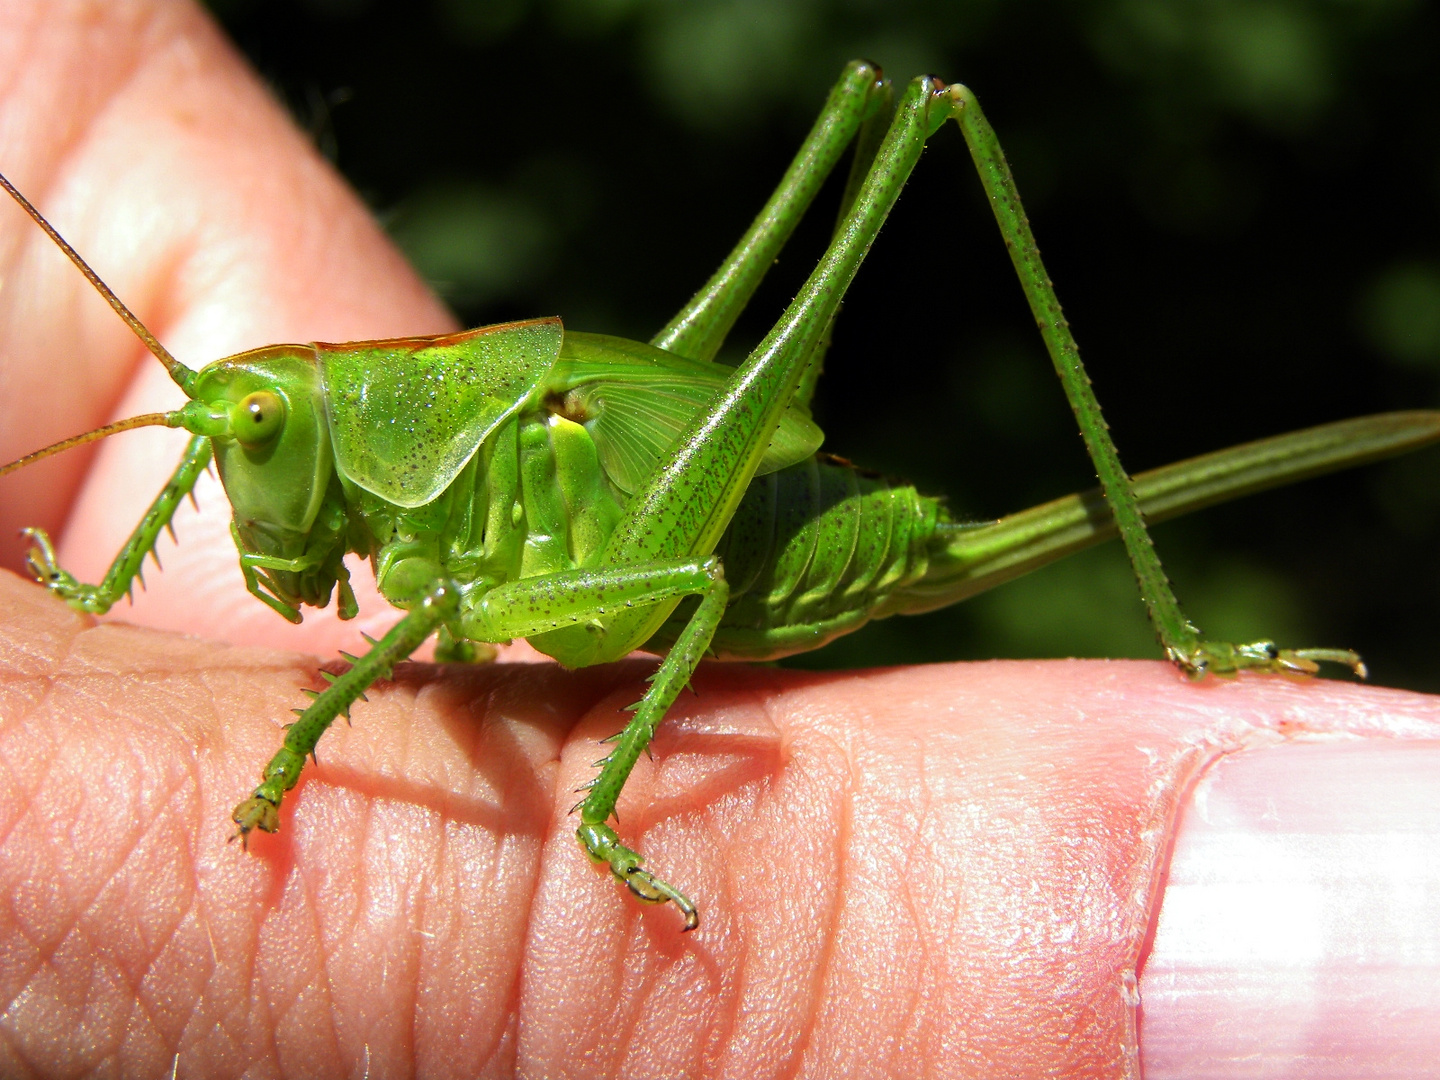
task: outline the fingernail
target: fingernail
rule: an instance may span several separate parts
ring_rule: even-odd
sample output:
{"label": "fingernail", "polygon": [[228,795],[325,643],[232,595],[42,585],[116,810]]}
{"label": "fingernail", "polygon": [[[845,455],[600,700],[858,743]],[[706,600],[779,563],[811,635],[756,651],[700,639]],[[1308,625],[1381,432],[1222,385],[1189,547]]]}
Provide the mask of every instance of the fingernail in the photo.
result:
{"label": "fingernail", "polygon": [[1151,948],[1141,974],[1141,1054],[1146,1078],[1440,1076],[1440,742],[1363,739],[1296,742],[1236,753],[1219,761],[1201,778],[1182,813]]}

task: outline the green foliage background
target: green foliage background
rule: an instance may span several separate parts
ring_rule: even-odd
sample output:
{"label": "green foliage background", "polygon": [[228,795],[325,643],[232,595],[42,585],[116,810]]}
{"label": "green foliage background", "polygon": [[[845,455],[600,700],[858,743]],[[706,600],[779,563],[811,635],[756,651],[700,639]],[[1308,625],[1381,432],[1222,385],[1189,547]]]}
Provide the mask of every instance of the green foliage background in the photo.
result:
{"label": "green foliage background", "polygon": [[[574,327],[648,338],[704,279],[769,192],[845,59],[867,56],[898,80],[929,71],[974,87],[1006,146],[1040,241],[1128,465],[1135,470],[1283,430],[1385,408],[1440,407],[1440,13],[1420,0],[279,0],[212,0],[217,16],[436,287],[471,324],[559,312]],[[916,483],[981,519],[1094,483],[957,132],[937,137],[849,297],[816,407],[831,450]],[[1158,544],[1193,618],[1212,634],[1360,648],[1381,683],[1440,690],[1440,453],[1433,452],[1250,499],[1157,529]],[[991,656],[1158,655],[1119,549],[1110,545],[936,615],[887,620],[802,661],[824,667]],[[800,283],[826,239],[838,188],[796,238],[735,335],[728,360],[741,358]]]}

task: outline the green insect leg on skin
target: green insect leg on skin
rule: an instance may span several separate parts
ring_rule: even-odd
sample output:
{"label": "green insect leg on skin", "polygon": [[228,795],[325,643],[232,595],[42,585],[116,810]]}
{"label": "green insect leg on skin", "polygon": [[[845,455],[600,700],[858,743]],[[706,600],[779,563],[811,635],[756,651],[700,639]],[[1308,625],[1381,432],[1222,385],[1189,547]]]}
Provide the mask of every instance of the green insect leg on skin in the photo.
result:
{"label": "green insect leg on skin", "polygon": [[169,528],[174,513],[210,463],[212,456],[210,439],[196,435],[187,445],[179,466],[134,530],[99,585],[82,584],[58,565],[53,544],[44,530],[26,529],[24,535],[35,544],[27,561],[32,574],[77,609],[93,614],[103,614],[132,589],[134,581],[139,579],[145,556],[154,553],[154,546],[162,530]]}

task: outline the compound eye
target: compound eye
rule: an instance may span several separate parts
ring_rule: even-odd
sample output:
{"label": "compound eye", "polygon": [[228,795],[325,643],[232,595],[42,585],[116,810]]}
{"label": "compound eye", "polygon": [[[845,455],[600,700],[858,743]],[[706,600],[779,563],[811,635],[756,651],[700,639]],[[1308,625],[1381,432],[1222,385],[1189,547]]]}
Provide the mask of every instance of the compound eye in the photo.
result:
{"label": "compound eye", "polygon": [[256,449],[272,441],[278,434],[283,426],[285,417],[285,401],[279,394],[268,390],[261,390],[249,394],[231,410],[231,431],[236,440],[247,449]]}

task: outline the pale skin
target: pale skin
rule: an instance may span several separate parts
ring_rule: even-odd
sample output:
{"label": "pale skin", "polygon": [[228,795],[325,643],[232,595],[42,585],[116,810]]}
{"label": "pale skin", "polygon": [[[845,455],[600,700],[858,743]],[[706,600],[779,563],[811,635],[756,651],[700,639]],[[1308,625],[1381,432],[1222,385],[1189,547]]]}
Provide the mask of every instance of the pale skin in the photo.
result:
{"label": "pale skin", "polygon": [[[1163,664],[985,664],[818,676],[710,665],[676,708],[619,804],[624,826],[659,869],[702,906],[701,930],[682,936],[673,910],[639,908],[576,849],[568,807],[651,667],[644,661],[568,674],[552,667],[404,668],[324,742],[277,835],[229,845],[229,808],[248,791],[319,663],[353,642],[352,630],[320,616],[294,632],[241,589],[217,488],[209,488],[141,605],[116,615],[279,653],[89,621],[32,586],[0,580],[0,878],[8,903],[0,912],[0,1072],[44,1075],[104,1068],[179,1075],[504,1074],[519,1069],[535,1075],[1024,1074],[1125,1075],[1133,1037],[1122,977],[1136,966],[1163,877],[1160,856],[1185,784],[1214,754],[1270,729],[1440,735],[1440,703],[1415,695],[1264,677],[1194,686]],[[200,16],[182,4],[73,7],[68,21],[18,3],[0,5],[0,164],[180,357],[192,364],[267,341],[374,337],[449,330],[448,317]],[[19,211],[0,214],[0,461],[111,418],[171,404],[166,375]],[[7,478],[0,490],[0,538],[27,524],[54,528],[67,566],[94,580],[179,452],[144,433]],[[387,626],[395,615],[362,593],[367,630]]]}

